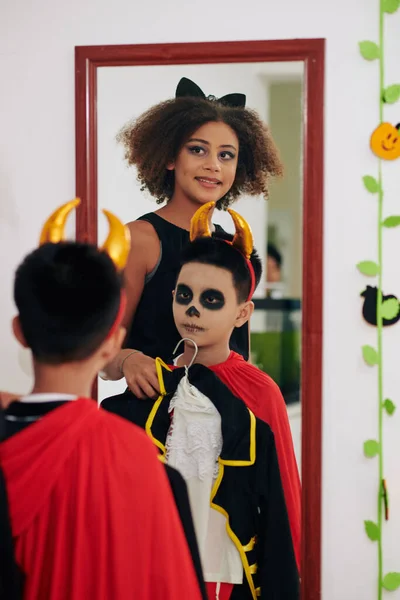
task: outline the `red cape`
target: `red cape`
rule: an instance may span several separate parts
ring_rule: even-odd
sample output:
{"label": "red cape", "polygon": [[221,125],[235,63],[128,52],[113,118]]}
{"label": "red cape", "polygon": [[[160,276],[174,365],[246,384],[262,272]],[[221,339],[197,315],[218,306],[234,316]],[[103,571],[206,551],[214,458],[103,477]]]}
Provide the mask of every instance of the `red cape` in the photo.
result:
{"label": "red cape", "polygon": [[276,383],[267,375],[259,369],[247,362],[238,353],[231,352],[229,358],[224,362],[209,368],[218,376],[234,395],[243,400],[249,409],[260,419],[269,425],[274,434],[277,453],[289,519],[297,565],[300,571],[301,525],[301,486],[287,411],[286,405],[280,390]]}
{"label": "red cape", "polygon": [[1,444],[0,459],[6,479],[16,556],[18,562],[27,576],[24,600],[71,600],[174,600],[181,598],[200,600],[200,593],[192,562],[167,478],[154,446],[143,431],[119,417],[98,409],[94,400],[80,399],[64,405]]}

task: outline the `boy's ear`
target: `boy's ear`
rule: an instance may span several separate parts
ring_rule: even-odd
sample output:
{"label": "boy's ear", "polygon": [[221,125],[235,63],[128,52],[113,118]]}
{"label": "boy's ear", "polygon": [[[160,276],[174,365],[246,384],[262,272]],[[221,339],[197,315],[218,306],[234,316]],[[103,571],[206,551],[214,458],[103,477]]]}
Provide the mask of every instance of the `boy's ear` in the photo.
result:
{"label": "boy's ear", "polygon": [[118,348],[117,352],[119,352],[120,351],[125,338],[127,333],[127,329],[123,326],[121,325],[116,333],[116,340],[115,338],[116,347]]}
{"label": "boy's ear", "polygon": [[240,327],[250,320],[251,317],[254,311],[254,304],[252,301],[248,301],[241,305],[240,304],[238,315],[235,322],[235,327],[239,328]]}
{"label": "boy's ear", "polygon": [[12,329],[15,337],[20,344],[25,348],[29,348],[29,347],[23,334],[21,325],[19,315],[18,315],[13,318],[12,323]]}
{"label": "boy's ear", "polygon": [[120,326],[109,338],[105,340],[99,350],[99,354],[101,358],[105,365],[112,361],[115,356],[117,355],[120,350],[126,335],[126,327]]}
{"label": "boy's ear", "polygon": [[111,336],[110,341],[112,342],[113,346],[112,352],[116,354],[120,351],[126,335],[127,331],[125,327],[121,326],[120,326],[115,333]]}

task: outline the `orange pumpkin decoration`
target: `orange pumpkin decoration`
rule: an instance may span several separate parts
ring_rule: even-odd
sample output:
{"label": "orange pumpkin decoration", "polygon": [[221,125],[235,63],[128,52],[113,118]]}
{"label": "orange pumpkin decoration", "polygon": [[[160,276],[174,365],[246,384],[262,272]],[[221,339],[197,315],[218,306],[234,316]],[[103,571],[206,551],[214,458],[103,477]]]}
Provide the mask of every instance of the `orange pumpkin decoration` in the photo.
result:
{"label": "orange pumpkin decoration", "polygon": [[393,160],[400,157],[400,123],[395,126],[395,127],[389,123],[382,123],[373,131],[370,141],[370,146],[375,155],[380,158],[386,160]]}

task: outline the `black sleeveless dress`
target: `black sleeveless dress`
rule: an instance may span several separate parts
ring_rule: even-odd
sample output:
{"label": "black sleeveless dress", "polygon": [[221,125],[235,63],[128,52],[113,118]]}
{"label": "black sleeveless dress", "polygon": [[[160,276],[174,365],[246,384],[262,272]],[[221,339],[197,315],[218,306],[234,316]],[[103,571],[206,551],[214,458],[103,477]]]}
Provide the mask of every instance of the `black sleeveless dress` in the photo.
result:
{"label": "black sleeveless dress", "polygon": [[[172,295],[180,268],[180,260],[181,252],[185,245],[189,243],[189,232],[167,221],[155,213],[150,213],[138,218],[152,224],[160,240],[160,258],[153,272],[147,275],[143,292],[126,340],[126,347],[136,349],[153,358],[160,357],[167,363],[171,361],[174,349],[181,338],[174,324],[172,308]],[[247,323],[240,328],[236,328],[232,335],[230,343],[231,349],[239,353],[247,360],[249,352],[248,327]],[[215,225],[216,233],[224,231],[219,225]]]}

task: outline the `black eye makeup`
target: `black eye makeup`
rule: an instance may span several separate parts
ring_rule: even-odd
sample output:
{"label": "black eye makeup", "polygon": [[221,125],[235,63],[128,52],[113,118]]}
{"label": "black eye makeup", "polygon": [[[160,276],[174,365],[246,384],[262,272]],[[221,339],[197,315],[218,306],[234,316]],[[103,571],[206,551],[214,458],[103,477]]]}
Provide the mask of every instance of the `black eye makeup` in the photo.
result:
{"label": "black eye makeup", "polygon": [[212,310],[218,310],[222,309],[225,303],[225,299],[223,293],[217,290],[213,289],[203,291],[200,297],[200,302],[203,307]]}
{"label": "black eye makeup", "polygon": [[187,305],[192,301],[193,297],[193,293],[191,289],[187,286],[183,284],[178,284],[175,295],[175,301],[179,304],[183,305]]}

